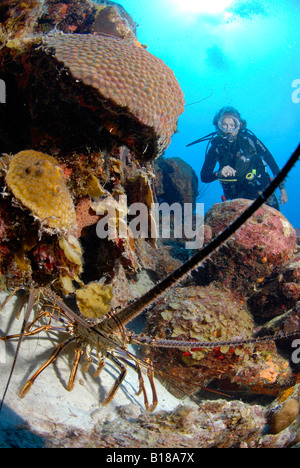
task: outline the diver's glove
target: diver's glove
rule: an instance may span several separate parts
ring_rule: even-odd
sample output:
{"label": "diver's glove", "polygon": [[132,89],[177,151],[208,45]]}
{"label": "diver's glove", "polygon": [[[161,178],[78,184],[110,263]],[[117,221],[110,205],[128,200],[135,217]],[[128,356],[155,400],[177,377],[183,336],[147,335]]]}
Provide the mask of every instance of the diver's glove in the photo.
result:
{"label": "diver's glove", "polygon": [[219,178],[231,178],[235,176],[236,172],[231,166],[228,165],[224,167],[220,171],[216,173],[216,177]]}
{"label": "diver's glove", "polygon": [[280,193],[281,191],[280,198],[280,202],[282,206],[284,204],[287,203],[288,199],[288,196],[285,188],[284,185],[281,189],[280,187]]}

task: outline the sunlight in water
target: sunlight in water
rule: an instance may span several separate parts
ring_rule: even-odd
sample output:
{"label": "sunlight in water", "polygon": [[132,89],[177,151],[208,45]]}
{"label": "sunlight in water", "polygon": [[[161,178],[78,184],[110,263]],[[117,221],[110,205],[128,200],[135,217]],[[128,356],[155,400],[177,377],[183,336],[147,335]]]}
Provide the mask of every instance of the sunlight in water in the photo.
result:
{"label": "sunlight in water", "polygon": [[178,8],[181,12],[192,13],[202,13],[215,14],[223,12],[232,2],[232,0],[169,0],[172,5]]}

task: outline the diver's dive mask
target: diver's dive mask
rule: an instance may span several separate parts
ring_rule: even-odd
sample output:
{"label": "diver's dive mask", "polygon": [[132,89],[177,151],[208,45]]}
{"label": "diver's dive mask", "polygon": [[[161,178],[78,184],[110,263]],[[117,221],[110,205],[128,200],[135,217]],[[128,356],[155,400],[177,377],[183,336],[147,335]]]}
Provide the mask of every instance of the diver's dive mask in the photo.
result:
{"label": "diver's dive mask", "polygon": [[224,115],[219,119],[218,123],[218,127],[222,134],[224,134],[224,138],[227,138],[229,142],[233,142],[235,134],[239,131],[241,124],[240,122],[235,116],[231,115]]}

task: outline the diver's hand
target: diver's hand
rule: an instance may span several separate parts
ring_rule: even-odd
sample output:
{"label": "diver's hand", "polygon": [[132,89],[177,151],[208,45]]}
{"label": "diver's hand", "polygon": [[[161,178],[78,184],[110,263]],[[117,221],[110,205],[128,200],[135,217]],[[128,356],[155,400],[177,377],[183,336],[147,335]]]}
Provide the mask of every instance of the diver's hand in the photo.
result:
{"label": "diver's hand", "polygon": [[236,173],[236,169],[235,171],[231,166],[228,165],[224,167],[223,168],[219,173],[218,171],[218,176],[221,177],[234,177]]}
{"label": "diver's hand", "polygon": [[288,202],[288,196],[285,188],[282,188],[281,190],[280,201],[281,205],[283,205]]}

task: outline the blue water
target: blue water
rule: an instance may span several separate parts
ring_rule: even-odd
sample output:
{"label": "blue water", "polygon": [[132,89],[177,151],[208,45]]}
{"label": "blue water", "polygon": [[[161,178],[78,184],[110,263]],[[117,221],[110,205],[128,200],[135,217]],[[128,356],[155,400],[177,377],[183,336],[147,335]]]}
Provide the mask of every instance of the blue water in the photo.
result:
{"label": "blue water", "polygon": [[[161,58],[174,72],[183,90],[187,104],[203,99],[213,90],[213,96],[198,104],[188,106],[179,120],[179,133],[175,134],[165,156],[170,157],[180,157],[192,166],[199,176],[204,159],[206,142],[187,148],[186,144],[214,131],[212,120],[215,114],[221,107],[229,105],[236,107],[247,121],[248,126],[263,142],[272,153],[279,166],[283,166],[300,141],[300,104],[292,100],[293,92],[295,101],[300,100],[300,0],[294,0],[218,0],[120,0],[119,2],[139,25],[137,33],[140,42],[147,44],[148,51]],[[282,212],[296,228],[300,228],[299,208],[300,162],[289,176],[286,186],[290,201],[281,208]],[[204,203],[205,211],[221,199],[222,192],[217,182],[213,182],[199,200]],[[295,80],[299,80],[296,88],[291,85]]]}

